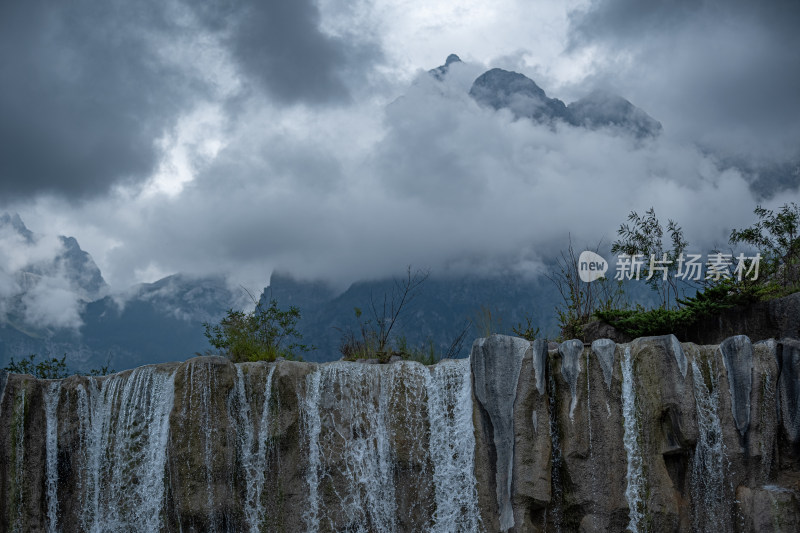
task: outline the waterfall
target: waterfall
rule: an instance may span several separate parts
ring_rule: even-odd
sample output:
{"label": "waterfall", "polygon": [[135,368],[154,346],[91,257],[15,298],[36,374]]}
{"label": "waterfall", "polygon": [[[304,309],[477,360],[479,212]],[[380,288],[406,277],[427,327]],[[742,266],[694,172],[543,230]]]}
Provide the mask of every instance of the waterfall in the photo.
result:
{"label": "waterfall", "polygon": [[706,362],[711,387],[707,387],[704,377],[695,360],[691,362],[693,376],[698,428],[698,438],[692,462],[691,480],[692,512],[693,530],[699,532],[718,532],[733,531],[733,524],[731,520],[731,502],[726,494],[725,477],[726,470],[725,449],[719,411],[718,369],[710,357]]}
{"label": "waterfall", "polygon": [[[306,472],[309,500],[304,518],[307,531],[331,530],[391,532],[409,528],[401,523],[400,509],[417,520],[414,527],[436,532],[453,531],[478,531],[480,527],[474,466],[474,438],[472,420],[472,395],[469,359],[455,361],[444,361],[430,368],[417,363],[403,362],[386,365],[335,363],[322,365],[306,378],[306,391],[303,407],[304,428],[308,445],[308,468]],[[395,485],[405,475],[410,485],[401,488]]]}
{"label": "waterfall", "polygon": [[627,484],[625,494],[629,508],[629,522],[628,529],[633,533],[638,533],[643,517],[644,504],[642,497],[644,490],[643,459],[639,442],[640,426],[636,410],[636,397],[633,379],[633,365],[629,346],[625,346],[622,362],[622,397],[624,424],[624,432],[623,441],[627,456],[627,470],[626,474]]}
{"label": "waterfall", "polygon": [[164,478],[169,430],[169,417],[174,401],[174,373],[161,371],[155,365],[136,369],[129,373],[116,374],[102,380],[91,379],[89,390],[79,389],[78,406],[82,427],[86,432],[83,437],[89,475],[86,480],[81,529],[92,532],[158,531],[164,519],[162,513],[165,496]]}
{"label": "waterfall", "polygon": [[48,532],[53,533],[57,532],[58,508],[57,488],[58,484],[57,452],[58,440],[58,427],[57,410],[61,389],[61,381],[55,381],[46,384],[42,389],[44,398],[46,423],[46,437],[45,441],[46,459],[45,469],[46,479],[46,495]]}
{"label": "waterfall", "polygon": [[[244,505],[244,513],[247,524],[251,533],[258,533],[265,518],[265,513],[262,500],[262,495],[265,483],[265,474],[267,467],[267,455],[270,437],[270,402],[272,391],[272,382],[275,366],[270,367],[267,374],[263,391],[263,402],[257,426],[251,418],[251,408],[246,385],[246,381],[243,370],[243,365],[239,364],[236,368],[237,379],[235,385],[236,397],[238,404],[238,421],[239,449],[241,466],[244,471],[246,482],[246,495]],[[252,376],[252,372],[247,375]]]}
{"label": "waterfall", "polygon": [[321,424],[319,408],[321,381],[321,374],[319,370],[308,375],[306,379],[306,397],[302,400],[304,428],[308,441],[308,466],[306,472],[306,481],[309,494],[308,498],[309,502],[304,515],[307,531],[318,531],[320,526],[318,489],[321,466],[319,444],[319,438],[321,430]]}
{"label": "waterfall", "polygon": [[[319,378],[309,378],[310,386],[316,385],[316,390],[308,389],[306,417],[317,419],[308,421],[312,432],[309,436],[309,469],[317,472],[307,474],[307,480],[317,486],[309,486],[309,512],[307,516],[307,529],[316,532],[322,519],[334,529],[343,527],[350,531],[368,531],[387,532],[396,530],[394,500],[394,477],[391,467],[388,427],[386,422],[388,391],[382,391],[381,368],[377,365],[334,363],[318,367]],[[319,503],[319,484],[325,488],[325,497],[333,498],[335,506]],[[324,425],[320,415],[320,402],[325,406]]]}
{"label": "waterfall", "polygon": [[469,359],[442,361],[431,369],[430,379],[426,380],[430,426],[430,452],[433,465],[436,508],[433,532],[468,531],[478,531],[480,519],[478,509],[477,490],[474,472],[474,456],[475,442],[472,420],[472,391]]}

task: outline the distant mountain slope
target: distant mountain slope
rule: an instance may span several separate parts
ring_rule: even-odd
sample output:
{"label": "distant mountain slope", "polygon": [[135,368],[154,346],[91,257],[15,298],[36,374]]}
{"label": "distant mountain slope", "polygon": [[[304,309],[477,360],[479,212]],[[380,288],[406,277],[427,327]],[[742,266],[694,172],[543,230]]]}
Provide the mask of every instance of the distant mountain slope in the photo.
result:
{"label": "distant mountain slope", "polygon": [[[150,363],[184,359],[209,347],[203,333],[203,322],[218,322],[228,308],[244,306],[244,292],[230,288],[222,277],[194,278],[182,275],[170,276],[154,283],[137,285],[123,295],[110,296],[110,289],[90,255],[82,249],[75,238],[62,236],[48,240],[30,231],[18,215],[2,214],[0,218],[0,237],[10,256],[0,268],[0,367],[5,366],[12,357],[19,359],[33,353],[42,358],[67,356],[67,364],[71,369],[84,371],[108,364],[118,370]],[[70,321],[59,320],[62,315],[70,316]]]}
{"label": "distant mountain slope", "polygon": [[429,71],[429,73],[437,79],[442,80],[449,70],[450,65],[454,63],[460,63],[461,59],[455,54],[450,54],[446,59],[445,64]]}
{"label": "distant mountain slope", "polygon": [[[478,103],[496,110],[508,109],[516,119],[524,118],[540,123],[554,125],[559,122],[573,126],[594,130],[608,128],[633,135],[638,138],[655,137],[662,131],[662,124],[624,98],[604,91],[597,90],[567,106],[561,99],[549,97],[534,81],[523,74],[498,68],[492,68],[475,79],[468,93]],[[439,81],[444,80],[451,64],[462,61],[457,55],[451,54],[443,65],[427,72]]]}
{"label": "distant mountain slope", "polygon": [[177,275],[153,283],[137,286],[121,306],[111,295],[85,304],[81,313],[82,325],[78,330],[63,328],[38,329],[27,326],[18,317],[12,316],[0,325],[0,367],[5,366],[11,357],[19,358],[31,353],[49,357],[67,354],[67,363],[72,369],[84,371],[107,364],[117,370],[158,362],[184,360],[198,352],[203,352],[210,347],[204,335],[203,323],[219,321],[229,307],[239,308],[243,305],[242,294],[228,288],[223,278],[193,278]]}
{"label": "distant mountain slope", "polygon": [[[558,297],[554,287],[545,279],[527,280],[519,276],[512,276],[483,279],[476,277],[440,278],[433,276],[420,286],[417,297],[410,303],[398,323],[397,334],[406,336],[410,346],[419,346],[430,341],[443,351],[467,324],[479,314],[482,306],[491,310],[493,317],[500,320],[499,332],[511,333],[511,327],[524,320],[525,313],[530,313],[543,335],[547,332],[555,335],[556,325],[553,309]],[[385,294],[390,304],[395,281],[390,279],[354,283],[338,296],[318,282],[299,282],[286,275],[273,275],[263,295],[271,294],[283,309],[291,304],[300,306],[302,318],[298,326],[307,343],[316,345],[319,349],[304,356],[308,361],[329,361],[341,358],[338,348],[344,331],[350,328],[358,334],[360,324],[353,313],[356,306],[364,312],[361,319],[365,321],[373,318],[370,303],[372,297],[380,311]],[[466,356],[472,341],[480,332],[471,327],[461,355]]]}
{"label": "distant mountain slope", "polygon": [[82,250],[74,237],[58,236],[59,249],[54,249],[52,254],[44,255],[37,247],[43,237],[35,234],[28,229],[18,214],[9,215],[8,213],[0,215],[0,229],[7,246],[11,246],[13,241],[22,248],[36,249],[27,255],[24,263],[14,272],[7,272],[4,265],[0,265],[5,275],[13,275],[24,290],[28,290],[42,279],[49,278],[59,278],[65,280],[70,290],[84,301],[94,300],[108,293],[109,288],[96,264],[89,254]]}
{"label": "distant mountain slope", "polygon": [[594,91],[587,96],[568,105],[568,110],[573,124],[578,125],[591,129],[597,129],[603,127],[612,127],[632,132],[635,136],[640,138],[657,135],[662,130],[662,125],[642,110],[620,96],[602,91]]}
{"label": "distant mountain slope", "polygon": [[545,92],[534,81],[519,73],[494,68],[479,76],[474,82],[469,93],[478,103],[497,109],[507,108],[518,118],[522,117],[545,123],[562,120],[571,124],[571,117],[566,105],[561,100],[548,97]]}

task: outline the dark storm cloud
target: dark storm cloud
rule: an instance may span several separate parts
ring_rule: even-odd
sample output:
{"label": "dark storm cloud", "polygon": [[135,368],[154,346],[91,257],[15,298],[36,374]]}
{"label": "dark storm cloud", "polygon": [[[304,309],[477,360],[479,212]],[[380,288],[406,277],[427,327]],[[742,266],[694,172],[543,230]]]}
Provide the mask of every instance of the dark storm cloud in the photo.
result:
{"label": "dark storm cloud", "polygon": [[655,37],[652,32],[664,32],[671,31],[677,26],[689,24],[695,17],[704,17],[706,23],[723,22],[727,19],[739,19],[743,22],[760,26],[780,33],[782,37],[794,36],[797,32],[797,23],[800,18],[800,4],[795,0],[767,0],[759,3],[748,0],[653,0],[645,2],[634,0],[606,0],[594,2],[592,7],[587,11],[573,14],[572,19],[575,40],[598,38],[622,41],[650,36]]}
{"label": "dark storm cloud", "polygon": [[178,31],[168,20],[165,4],[158,2],[3,2],[0,6],[0,166],[0,200],[5,201],[42,192],[50,192],[74,198],[103,193],[114,183],[145,178],[157,163],[158,153],[154,142],[182,108],[183,82],[178,72],[168,68],[158,59],[154,37]]}
{"label": "dark storm cloud", "polygon": [[310,0],[209,4],[178,1],[106,1],[64,2],[2,2],[0,10],[0,204],[47,193],[74,199],[102,195],[115,185],[141,182],[151,177],[164,156],[159,140],[174,132],[178,120],[202,101],[224,101],[237,95],[238,89],[222,89],[219,84],[244,82],[244,87],[261,87],[270,99],[283,103],[324,103],[348,101],[348,82],[358,83],[362,71],[370,68],[380,49],[362,44],[359,36],[330,37],[319,30],[320,10]]}
{"label": "dark storm cloud", "polygon": [[793,160],[800,156],[800,56],[800,2],[792,0],[756,2],[742,0],[668,1],[612,0],[594,3],[590,9],[572,16],[571,50],[593,45],[601,47],[594,81],[619,86],[625,83],[635,94],[627,94],[665,122],[665,130],[694,141],[717,153],[766,160]]}
{"label": "dark storm cloud", "polygon": [[350,96],[348,82],[358,78],[382,54],[379,45],[355,35],[344,37],[328,35],[320,31],[320,11],[313,0],[274,0],[270,1],[254,1],[232,8],[226,5],[198,6],[198,11],[209,28],[225,32],[227,41],[235,58],[248,78],[258,84],[269,96],[283,103],[331,103],[348,101]]}

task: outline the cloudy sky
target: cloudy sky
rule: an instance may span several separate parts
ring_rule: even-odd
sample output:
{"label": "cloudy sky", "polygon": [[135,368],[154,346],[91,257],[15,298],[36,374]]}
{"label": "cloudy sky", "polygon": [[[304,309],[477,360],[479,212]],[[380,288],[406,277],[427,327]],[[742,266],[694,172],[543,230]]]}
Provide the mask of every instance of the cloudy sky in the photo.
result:
{"label": "cloudy sky", "polygon": [[[661,218],[679,221],[694,249],[726,244],[731,228],[751,225],[756,202],[773,207],[797,200],[800,177],[800,4],[796,1],[493,0],[449,2],[304,0],[232,2],[78,0],[2,2],[0,13],[0,212],[17,212],[38,235],[73,235],[95,260],[114,291],[177,272],[228,275],[234,283],[263,288],[274,268],[343,285],[360,278],[400,273],[408,263],[443,272],[514,270],[531,273],[565,247],[569,233],[578,242],[610,241],[629,211],[654,207]],[[467,94],[474,78],[494,66],[531,76],[549,95],[569,103],[600,87],[623,96],[663,123],[658,139],[642,142],[614,132],[567,127],[551,128],[478,106]],[[450,52],[463,58],[441,83],[424,73],[442,64]],[[25,260],[21,242],[1,252],[6,273]]]}

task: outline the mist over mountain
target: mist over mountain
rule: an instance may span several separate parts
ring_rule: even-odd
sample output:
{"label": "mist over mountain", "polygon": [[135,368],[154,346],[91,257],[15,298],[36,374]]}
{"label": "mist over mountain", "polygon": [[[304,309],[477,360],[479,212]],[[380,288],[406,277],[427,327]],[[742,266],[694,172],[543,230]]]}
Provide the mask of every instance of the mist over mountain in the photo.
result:
{"label": "mist over mountain", "polygon": [[[265,302],[274,297],[281,308],[296,305],[303,315],[298,326],[307,344],[317,347],[304,358],[314,361],[336,360],[342,337],[349,332],[358,333],[363,322],[376,321],[385,297],[390,305],[397,278],[385,275],[350,283],[335,290],[328,280],[301,279],[282,269],[272,273],[266,288],[248,287],[250,294],[224,276],[175,274],[156,281],[112,291],[95,262],[74,237],[35,235],[17,214],[0,216],[3,262],[0,268],[0,365],[33,352],[49,357],[67,354],[70,365],[82,370],[107,364],[118,370],[144,364],[180,359],[210,349],[203,332],[203,323],[216,323],[228,309],[252,308],[251,296]],[[501,258],[495,267],[434,271],[399,320],[394,333],[404,337],[410,346],[432,345],[442,352],[466,327],[468,339],[482,334],[474,325],[484,313],[491,312],[496,332],[506,333],[529,318],[544,337],[558,334],[555,307],[562,299],[551,282],[539,274],[554,265],[538,265],[539,275],[504,266]],[[476,77],[462,95],[485,108],[511,113],[515,120],[526,120],[552,128],[565,128],[581,132],[582,139],[600,129],[637,140],[657,138],[663,129],[661,123],[623,97],[597,90],[567,105],[561,99],[549,97],[535,81],[520,73],[494,67]],[[753,186],[765,191],[776,186],[789,188],[798,180],[792,166],[775,166],[774,173],[761,173]],[[451,75],[465,76],[464,64],[456,54],[449,55],[444,64],[428,72],[443,88]],[[652,297],[643,283],[628,287],[630,299],[647,304]],[[454,107],[463,101],[443,90],[440,98],[451,99]],[[389,114],[403,114],[406,104],[401,101]],[[355,316],[355,307],[363,312],[360,319]]]}
{"label": "mist over mountain", "polygon": [[494,68],[478,77],[473,84],[469,93],[478,103],[489,106],[497,110],[507,108],[518,118],[522,117],[529,118],[535,121],[548,123],[560,119],[571,124],[571,117],[564,102],[555,98],[549,98],[544,91],[532,80],[522,74],[508,71],[498,68]]}
{"label": "mist over mountain", "polygon": [[[64,249],[59,248],[52,260],[40,262],[39,272],[52,272],[42,265],[59,265],[73,281],[71,297],[80,302],[77,327],[31,320],[22,306],[27,296],[26,290],[35,291],[44,274],[38,274],[28,286],[20,285],[20,291],[0,323],[0,365],[4,366],[13,357],[17,360],[33,352],[44,358],[66,356],[70,368],[84,371],[106,365],[118,370],[146,364],[183,359],[210,348],[203,333],[203,323],[217,323],[229,308],[241,309],[253,306],[244,288],[230,287],[223,277],[195,277],[178,274],[150,283],[137,285],[120,294],[101,295],[108,290],[96,265],[74,238],[63,238]],[[465,327],[469,330],[461,355],[466,355],[471,338],[480,334],[470,323],[476,321],[483,309],[491,312],[496,330],[506,332],[529,315],[544,334],[555,335],[556,325],[553,309],[558,295],[548,280],[505,275],[486,278],[475,276],[450,277],[432,276],[422,285],[404,311],[396,327],[396,334],[405,337],[411,347],[433,343],[437,350],[445,350]],[[322,281],[299,281],[284,273],[274,273],[260,297],[264,301],[273,297],[283,309],[293,305],[301,309],[302,319],[298,325],[306,343],[317,348],[303,357],[311,361],[329,361],[339,359],[338,345],[347,330],[358,332],[360,325],[353,312],[356,306],[363,311],[363,321],[374,320],[372,304],[380,311],[385,295],[390,306],[398,278],[357,282],[340,293]],[[4,218],[21,239],[36,239],[18,217]],[[81,299],[89,294],[100,296],[95,299]],[[25,272],[19,272],[16,277],[25,278]]]}
{"label": "mist over mountain", "polygon": [[635,106],[623,97],[603,91],[595,90],[587,96],[569,104],[567,109],[570,116],[570,123],[592,129],[596,129],[604,127],[612,127],[633,133],[638,138],[653,137],[659,134],[662,129],[661,123],[654,119],[643,110]]}
{"label": "mist over mountain", "polygon": [[[567,105],[557,98],[550,98],[533,80],[522,74],[495,68],[484,73],[475,80],[469,92],[470,96],[480,104],[491,107],[496,110],[509,109],[516,118],[527,118],[539,123],[554,124],[558,121],[571,125],[591,129],[610,127],[640,138],[657,136],[662,128],[661,123],[651,117],[643,110],[635,106],[623,97],[599,90],[595,90],[585,97]],[[446,74],[447,63],[442,67],[437,68],[434,75],[439,79]]]}

